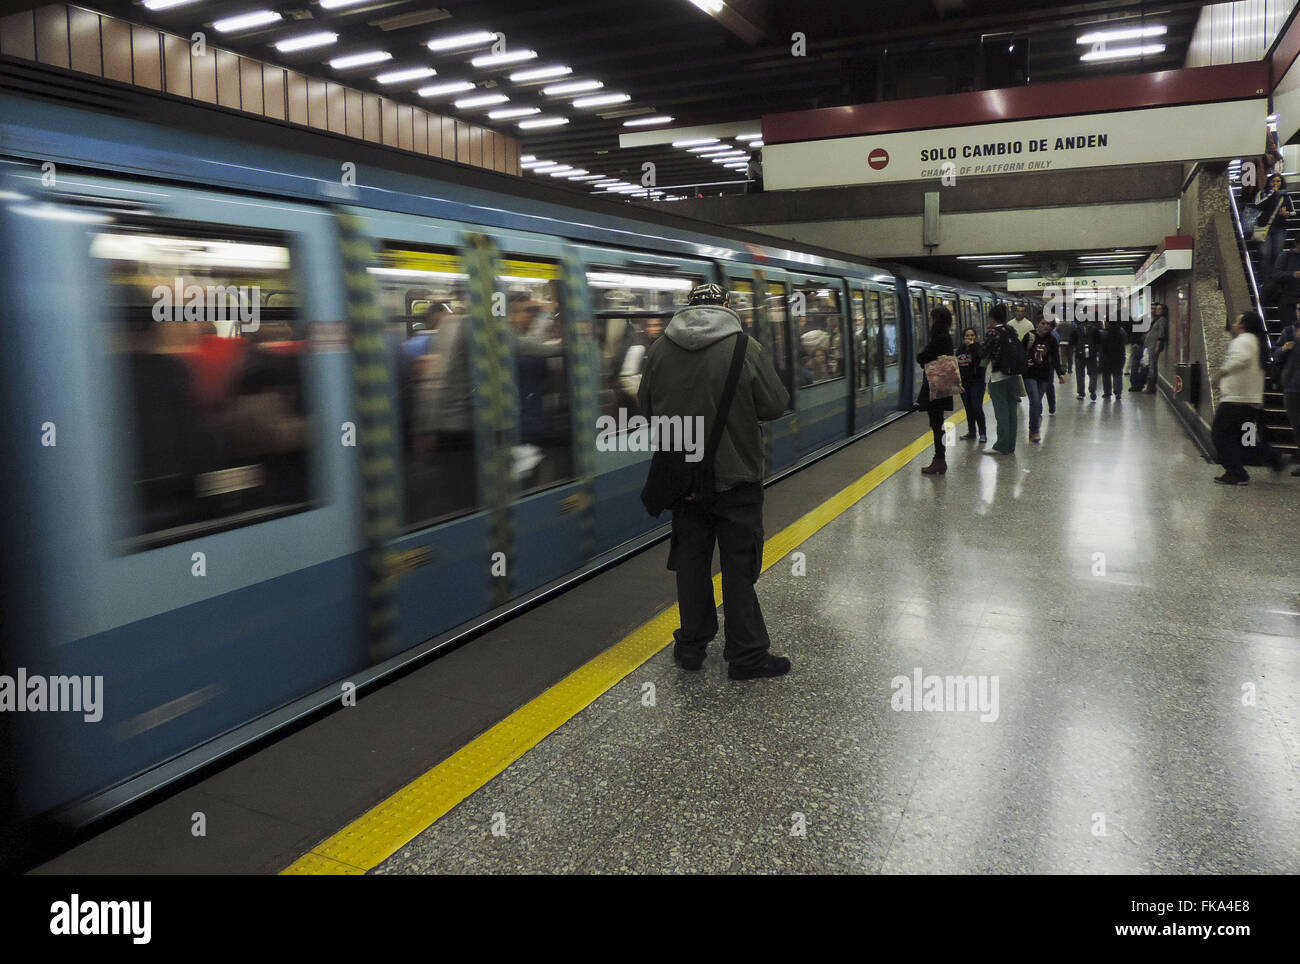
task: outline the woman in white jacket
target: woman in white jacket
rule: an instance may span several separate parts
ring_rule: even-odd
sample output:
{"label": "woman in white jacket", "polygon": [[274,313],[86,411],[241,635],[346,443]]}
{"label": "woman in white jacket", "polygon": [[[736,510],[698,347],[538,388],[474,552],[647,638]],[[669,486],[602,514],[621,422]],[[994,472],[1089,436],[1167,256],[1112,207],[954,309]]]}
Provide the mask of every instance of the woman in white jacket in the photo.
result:
{"label": "woman in white jacket", "polygon": [[1227,485],[1247,484],[1250,478],[1244,467],[1244,449],[1251,447],[1259,448],[1261,462],[1280,472],[1284,464],[1281,455],[1269,445],[1264,435],[1263,414],[1263,396],[1268,354],[1268,338],[1263,320],[1257,312],[1247,311],[1240,316],[1231,328],[1234,335],[1223,366],[1211,379],[1211,386],[1219,391],[1219,402],[1212,427],[1213,442],[1224,473],[1213,481]]}

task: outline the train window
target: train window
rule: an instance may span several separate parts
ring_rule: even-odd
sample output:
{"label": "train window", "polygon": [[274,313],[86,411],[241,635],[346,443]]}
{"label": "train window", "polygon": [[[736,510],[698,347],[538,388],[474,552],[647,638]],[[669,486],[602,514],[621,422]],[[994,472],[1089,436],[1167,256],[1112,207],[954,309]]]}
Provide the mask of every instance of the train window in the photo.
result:
{"label": "train window", "polygon": [[843,325],[839,290],[824,283],[808,282],[795,284],[791,300],[802,297],[796,307],[802,308],[802,315],[796,315],[799,325],[798,349],[799,353],[800,387],[805,387],[842,377],[844,373],[842,334]]}
{"label": "train window", "polygon": [[521,259],[508,255],[503,262],[500,280],[507,297],[519,403],[519,444],[513,454],[514,469],[522,491],[527,493],[569,481],[574,477],[572,413],[570,406],[571,388],[562,312],[559,268],[555,263]]}
{"label": "train window", "polygon": [[646,352],[667,326],[675,312],[685,307],[690,290],[702,282],[698,275],[645,274],[630,272],[618,267],[595,266],[587,274],[596,322],[597,339],[600,349],[600,413],[615,418],[619,425],[625,424],[618,417],[619,409],[625,410],[630,417],[639,413],[638,394]]}
{"label": "train window", "polygon": [[109,313],[114,327],[113,348],[132,397],[127,410],[133,432],[132,491],[124,549],[139,551],[281,516],[310,507],[310,418],[305,399],[303,369],[306,344],[299,322],[290,247],[284,235],[166,223],[120,224],[97,233],[90,243],[91,256],[101,260],[110,286]]}
{"label": "train window", "polygon": [[777,374],[787,390],[789,400],[787,412],[793,409],[793,396],[789,350],[786,297],[785,283],[769,283],[767,287],[766,307],[768,320],[772,327],[773,362]]}
{"label": "train window", "polygon": [[378,285],[381,310],[388,321],[385,341],[393,369],[402,444],[406,526],[413,529],[468,512],[478,507],[471,354],[472,333],[466,311],[468,278],[459,255],[448,251],[415,250],[388,243],[377,252],[377,264],[370,269]]}
{"label": "train window", "polygon": [[729,304],[739,317],[744,331],[752,337],[755,333],[755,328],[757,313],[757,307],[755,303],[753,282],[747,280],[735,279],[730,279]]}
{"label": "train window", "polygon": [[855,389],[860,392],[868,388],[871,383],[869,340],[863,291],[855,288],[851,294],[851,306],[856,358],[856,366]]}
{"label": "train window", "polygon": [[896,295],[889,293],[883,293],[880,300],[882,321],[884,368],[896,367],[899,363],[899,344],[898,317]]}

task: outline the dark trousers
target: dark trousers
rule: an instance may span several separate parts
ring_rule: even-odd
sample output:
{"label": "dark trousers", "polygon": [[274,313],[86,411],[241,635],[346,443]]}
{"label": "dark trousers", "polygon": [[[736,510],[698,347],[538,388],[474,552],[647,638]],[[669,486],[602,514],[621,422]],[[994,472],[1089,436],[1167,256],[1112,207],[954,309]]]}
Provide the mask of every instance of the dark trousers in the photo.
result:
{"label": "dark trousers", "polygon": [[932,431],[935,451],[935,459],[941,460],[945,459],[946,452],[943,439],[944,433],[944,420],[946,412],[940,405],[931,404],[927,408],[930,426]]}
{"label": "dark trousers", "polygon": [[976,433],[981,437],[986,436],[986,424],[983,403],[985,392],[985,379],[981,377],[972,380],[963,392],[962,398],[967,418],[968,432]]}
{"label": "dark trousers", "polygon": [[1213,442],[1219,461],[1228,475],[1243,479],[1250,478],[1244,466],[1247,449],[1242,443],[1247,424],[1254,422],[1254,448],[1261,464],[1270,465],[1279,464],[1282,460],[1280,453],[1269,444],[1265,435],[1262,407],[1236,402],[1224,402],[1219,405],[1211,428]]}
{"label": "dark trousers", "polygon": [[1073,373],[1074,369],[1073,364],[1073,348],[1067,343],[1063,342],[1060,346],[1060,356],[1061,362],[1067,374]]}
{"label": "dark trousers", "polygon": [[1014,452],[1018,429],[1018,400],[1017,379],[1015,377],[989,383],[989,394],[993,405],[997,432],[997,438],[991,447],[998,452],[1007,453]]}
{"label": "dark trousers", "polygon": [[1087,390],[1089,394],[1095,397],[1097,388],[1098,365],[1095,360],[1086,360],[1080,357],[1075,368],[1077,394],[1082,397],[1085,393],[1085,373],[1087,377],[1088,385]]}
{"label": "dark trousers", "polygon": [[[1292,433],[1293,441],[1300,445],[1300,392],[1285,392],[1284,397],[1285,408]],[[1300,453],[1295,457],[1300,461]]]}
{"label": "dark trousers", "polygon": [[1123,390],[1123,377],[1122,364],[1118,366],[1113,364],[1104,366],[1101,374],[1103,395],[1111,395],[1122,396]]}
{"label": "dark trousers", "polygon": [[736,665],[756,665],[766,658],[770,642],[754,585],[761,571],[764,534],[762,521],[763,489],[760,483],[747,483],[716,495],[713,505],[705,510],[685,501],[673,508],[671,546],[667,567],[676,573],[680,626],[675,633],[675,652],[679,657],[703,656],[709,642],[717,635],[718,625],[712,578],[712,565],[715,542],[720,556],[725,624],[724,659]]}

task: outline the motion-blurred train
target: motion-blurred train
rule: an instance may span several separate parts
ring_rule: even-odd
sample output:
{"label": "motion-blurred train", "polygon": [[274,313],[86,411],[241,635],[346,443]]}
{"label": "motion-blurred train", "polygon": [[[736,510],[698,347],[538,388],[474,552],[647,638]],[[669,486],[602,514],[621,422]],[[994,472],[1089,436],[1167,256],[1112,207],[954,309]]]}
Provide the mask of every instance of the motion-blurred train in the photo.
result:
{"label": "motion-blurred train", "polygon": [[[634,409],[640,359],[694,284],[722,283],[746,326],[767,349],[792,398],[788,413],[765,428],[773,478],[909,411],[920,374],[913,361],[931,305],[947,304],[960,326],[981,326],[998,293],[979,286],[672,215],[670,205],[612,204],[495,173],[397,155],[308,132],[254,148],[227,130],[196,131],[3,93],[0,100],[0,286],[4,306],[0,382],[3,413],[3,647],[0,651],[0,732],[4,737],[0,823],[13,830],[38,818],[76,824],[104,814],[339,698],[343,683],[368,684],[663,534],[638,501],[649,454],[597,443],[599,416]],[[355,187],[339,186],[340,159],[362,157]]]}

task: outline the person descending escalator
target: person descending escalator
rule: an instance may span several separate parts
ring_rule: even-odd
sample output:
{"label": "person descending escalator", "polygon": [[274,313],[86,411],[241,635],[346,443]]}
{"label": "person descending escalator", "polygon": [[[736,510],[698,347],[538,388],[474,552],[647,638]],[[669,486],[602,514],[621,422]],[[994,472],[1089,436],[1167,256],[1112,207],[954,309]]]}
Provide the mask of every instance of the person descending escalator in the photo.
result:
{"label": "person descending escalator", "polygon": [[1284,461],[1280,453],[1268,443],[1263,424],[1263,392],[1270,351],[1268,337],[1262,317],[1256,312],[1250,310],[1240,315],[1232,328],[1233,336],[1223,366],[1210,379],[1211,388],[1218,391],[1219,397],[1211,432],[1218,460],[1225,471],[1213,481],[1227,485],[1247,484],[1251,479],[1244,466],[1245,458],[1244,447],[1258,447],[1260,460],[1276,472],[1283,469]]}

